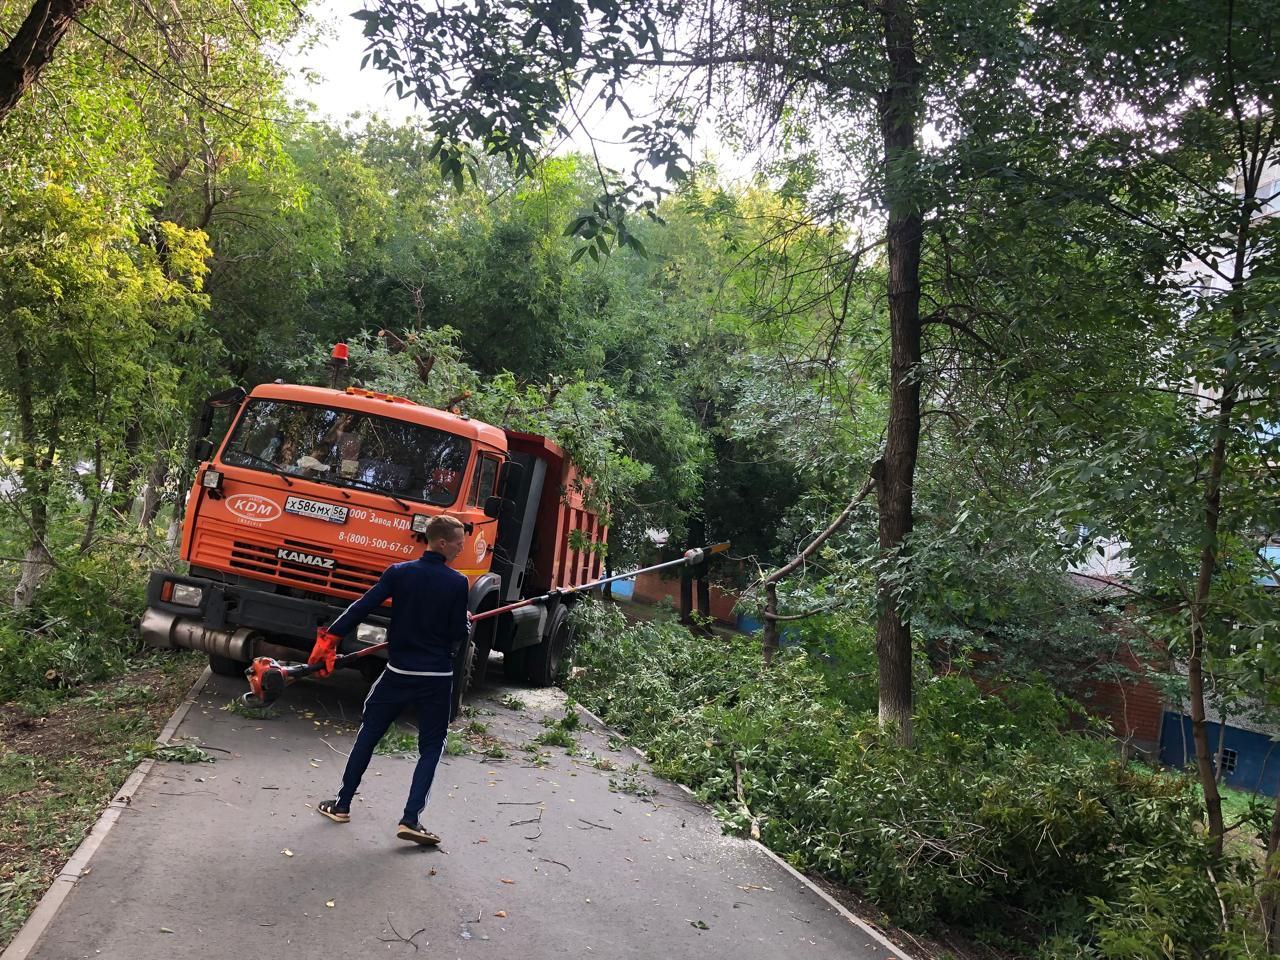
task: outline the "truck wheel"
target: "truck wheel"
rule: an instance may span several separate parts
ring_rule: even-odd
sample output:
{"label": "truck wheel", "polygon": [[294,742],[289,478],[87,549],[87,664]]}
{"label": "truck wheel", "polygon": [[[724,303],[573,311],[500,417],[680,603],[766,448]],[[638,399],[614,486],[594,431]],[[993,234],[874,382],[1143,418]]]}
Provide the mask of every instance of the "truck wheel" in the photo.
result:
{"label": "truck wheel", "polygon": [[532,687],[545,687],[557,683],[568,671],[573,630],[567,606],[559,606],[556,611],[546,637],[539,645],[527,649],[526,677]]}
{"label": "truck wheel", "polygon": [[[497,620],[493,617],[477,623],[472,633],[472,640],[474,647],[474,664],[471,675],[471,686],[478,687],[485,684],[489,657],[493,644]],[[478,612],[483,612],[496,606],[496,594],[492,594],[482,604]]]}
{"label": "truck wheel", "polygon": [[218,676],[239,678],[243,679],[245,675],[245,670],[249,667],[249,663],[231,659],[211,652],[208,656],[210,671]]}
{"label": "truck wheel", "polygon": [[470,688],[475,668],[475,645],[473,639],[469,636],[455,657],[453,668],[453,679],[452,702],[450,716],[451,723],[458,716],[465,696]]}

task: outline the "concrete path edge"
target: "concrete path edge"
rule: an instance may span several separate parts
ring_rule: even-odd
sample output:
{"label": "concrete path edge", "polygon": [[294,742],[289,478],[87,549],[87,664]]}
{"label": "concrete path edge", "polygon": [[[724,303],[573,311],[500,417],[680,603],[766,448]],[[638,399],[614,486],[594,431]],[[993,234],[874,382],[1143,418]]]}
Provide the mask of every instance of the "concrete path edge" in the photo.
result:
{"label": "concrete path edge", "polygon": [[[878,928],[856,915],[762,842],[752,839],[751,843],[758,847],[767,857],[776,863],[846,920],[901,960],[915,960],[908,953],[888,939]],[[602,729],[626,742],[626,737],[611,727],[603,720],[580,703],[574,705]],[[627,747],[647,763],[649,759],[644,751],[627,742]],[[696,794],[684,784],[674,783],[684,793],[696,800]],[[0,960],[12,960],[5,955]]]}
{"label": "concrete path edge", "polygon": [[[16,936],[0,956],[0,960],[25,960],[35,948],[65,899],[78,881],[87,871],[92,857],[124,810],[128,808],[134,795],[154,765],[156,760],[146,759],[139,763],[113,798],[91,830],[62,869]],[[185,718],[196,698],[212,675],[207,666],[188,691],[155,740],[158,745],[167,744]]]}

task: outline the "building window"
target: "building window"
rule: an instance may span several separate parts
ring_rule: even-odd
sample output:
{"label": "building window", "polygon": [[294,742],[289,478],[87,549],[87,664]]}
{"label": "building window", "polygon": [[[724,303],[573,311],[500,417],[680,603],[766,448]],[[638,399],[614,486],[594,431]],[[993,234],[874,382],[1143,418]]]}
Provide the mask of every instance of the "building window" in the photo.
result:
{"label": "building window", "polygon": [[1280,178],[1259,185],[1256,194],[1256,198],[1260,205],[1260,214],[1265,216],[1280,212]]}
{"label": "building window", "polygon": [[1225,747],[1222,751],[1222,757],[1221,761],[1222,769],[1222,776],[1226,776],[1234,773],[1236,769],[1238,756],[1236,750]]}

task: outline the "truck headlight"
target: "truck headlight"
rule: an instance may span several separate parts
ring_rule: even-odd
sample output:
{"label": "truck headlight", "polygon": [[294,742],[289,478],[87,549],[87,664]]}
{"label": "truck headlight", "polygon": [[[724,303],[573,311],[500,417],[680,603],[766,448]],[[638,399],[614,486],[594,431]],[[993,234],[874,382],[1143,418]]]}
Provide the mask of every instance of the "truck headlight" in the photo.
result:
{"label": "truck headlight", "polygon": [[222,483],[223,475],[219,471],[211,469],[206,469],[201,478],[201,486],[207,489],[218,489]]}
{"label": "truck headlight", "polygon": [[199,607],[204,594],[202,588],[188,584],[174,583],[170,600],[173,604],[195,607]]}
{"label": "truck headlight", "polygon": [[362,644],[370,646],[385,642],[387,638],[387,632],[385,627],[369,624],[361,624],[357,630],[357,641]]}
{"label": "truck headlight", "polygon": [[418,534],[425,534],[429,523],[432,519],[432,515],[420,514],[416,514],[411,521],[411,528],[413,533]]}

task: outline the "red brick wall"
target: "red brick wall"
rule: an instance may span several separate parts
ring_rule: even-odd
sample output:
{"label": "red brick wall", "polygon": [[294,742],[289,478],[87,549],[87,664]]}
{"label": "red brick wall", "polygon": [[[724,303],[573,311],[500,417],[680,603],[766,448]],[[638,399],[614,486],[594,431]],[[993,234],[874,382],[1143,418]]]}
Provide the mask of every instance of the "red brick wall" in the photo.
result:
{"label": "red brick wall", "polygon": [[1149,667],[1138,658],[1127,641],[1118,635],[1116,646],[1112,659],[1114,663],[1127,668],[1137,674],[1132,680],[1116,681],[1094,681],[1083,684],[1077,695],[1090,714],[1107,720],[1116,736],[1122,740],[1129,740],[1140,750],[1151,752],[1158,750],[1164,707],[1163,699],[1159,690],[1147,675]]}
{"label": "red brick wall", "polygon": [[[678,610],[679,606],[680,584],[679,578],[663,578],[660,573],[653,572],[637,575],[634,594],[635,601],[647,603],[658,603],[667,598]],[[731,626],[736,625],[736,617],[733,610],[738,598],[734,595],[725,592],[713,583],[710,587],[711,616],[715,621]],[[693,601],[696,608],[696,589]]]}

